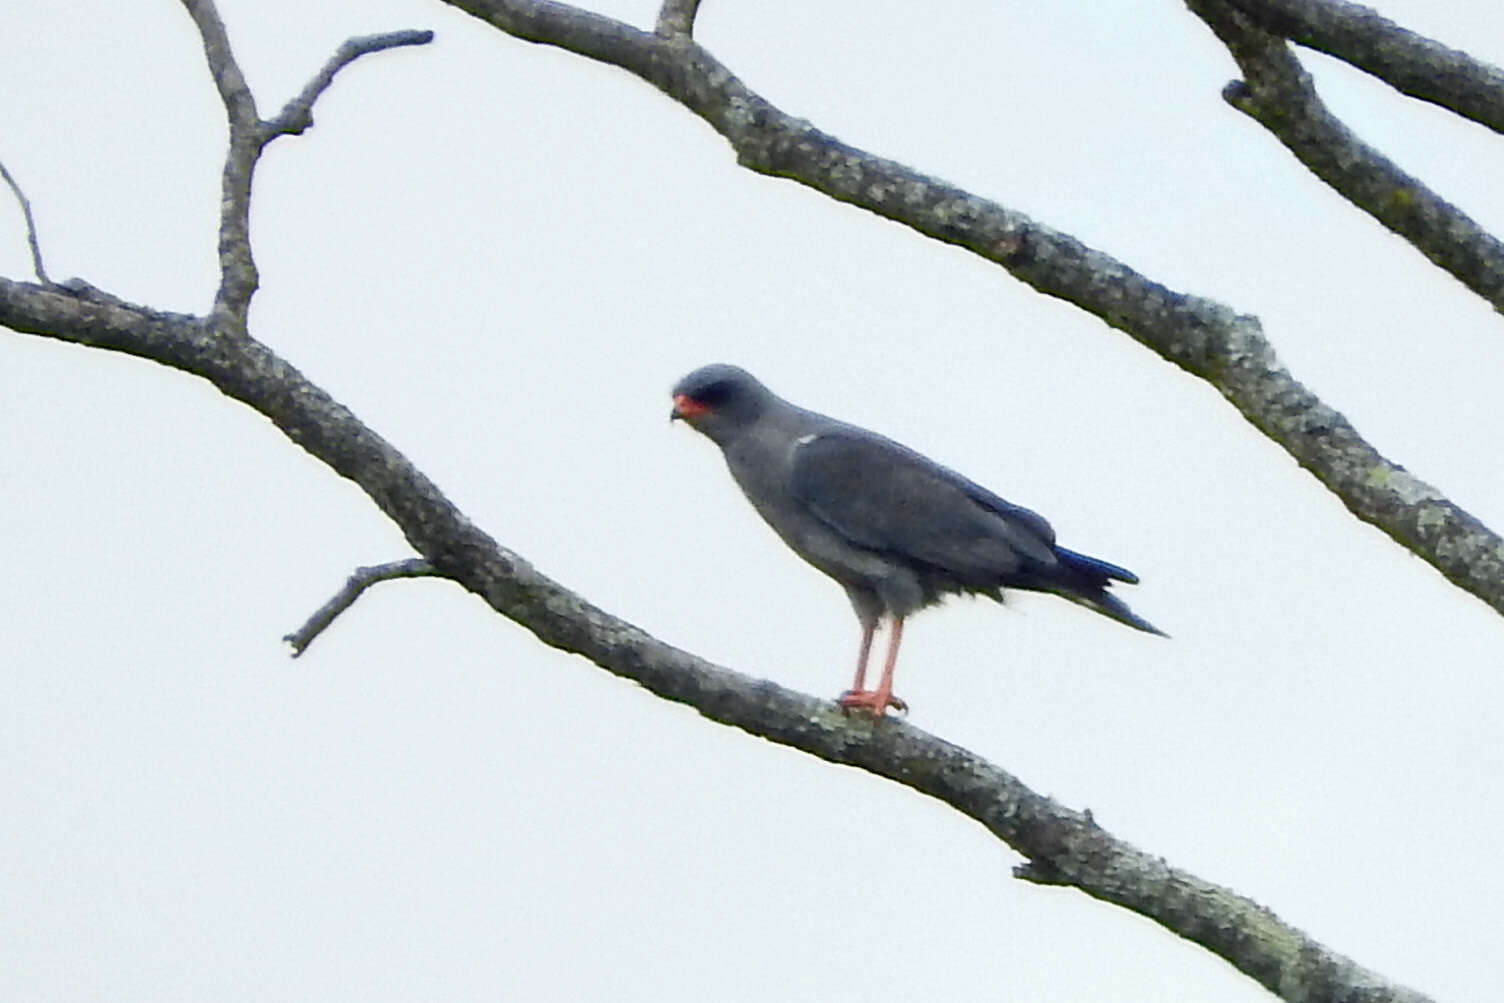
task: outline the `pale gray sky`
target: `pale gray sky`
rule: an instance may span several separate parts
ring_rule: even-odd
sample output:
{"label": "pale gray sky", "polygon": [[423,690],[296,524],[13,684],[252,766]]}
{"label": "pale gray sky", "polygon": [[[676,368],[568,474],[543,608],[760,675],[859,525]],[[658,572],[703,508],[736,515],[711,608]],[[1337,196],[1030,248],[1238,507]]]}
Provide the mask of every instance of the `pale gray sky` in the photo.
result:
{"label": "pale gray sky", "polygon": [[[886,431],[1052,519],[1064,544],[1133,568],[1144,581],[1123,596],[1175,639],[1148,638],[1051,598],[952,604],[912,621],[897,682],[917,725],[973,749],[1148,850],[1252,897],[1356,960],[1446,1001],[1484,997],[1504,916],[1501,619],[1347,512],[1209,389],[1098,322],[973,258],[791,184],[745,173],[707,126],[627,74],[505,37],[433,1],[222,2],[221,9],[264,114],[280,106],[349,34],[432,27],[436,43],[361,60],[322,99],[311,134],[276,142],[259,172],[252,231],[263,275],[253,330],[403,450],[487,531],[593,601],[688,650],[804,691],[832,696],[847,684],[858,631],[841,591],[787,553],[738,496],[713,446],[667,421],[667,387],[696,364],[737,361],[790,399]],[[800,1000],[1255,1001],[1268,995],[1225,964],[1133,914],[1009,877],[1017,858],[973,823],[907,790],[713,725],[536,641],[451,585],[419,581],[380,586],[294,663],[280,641],[358,565],[409,556],[400,537],[365,498],[288,442],[264,419],[191,377],[133,359],[12,335],[0,337],[0,453],[7,470],[0,689],[0,998],[8,1000]],[[1387,453],[1495,528],[1504,525],[1504,323],[1472,295],[1308,175],[1274,140],[1218,97],[1235,67],[1204,26],[1177,3],[939,3],[767,1],[705,4],[697,35],[754,89],[844,140],[969,187],[1105,250],[1166,285],[1257,314],[1289,367]],[[50,270],[160,308],[202,311],[211,300],[223,117],[190,23],[178,4],[88,1],[12,11],[0,73],[0,155],[32,197]],[[1301,53],[1338,115],[1497,234],[1504,231],[1504,143],[1313,53]],[[1496,2],[1410,2],[1380,8],[1411,28],[1504,64],[1504,19]],[[0,198],[0,274],[29,274],[20,216]],[[648,25],[653,4],[619,2],[594,8]]]}

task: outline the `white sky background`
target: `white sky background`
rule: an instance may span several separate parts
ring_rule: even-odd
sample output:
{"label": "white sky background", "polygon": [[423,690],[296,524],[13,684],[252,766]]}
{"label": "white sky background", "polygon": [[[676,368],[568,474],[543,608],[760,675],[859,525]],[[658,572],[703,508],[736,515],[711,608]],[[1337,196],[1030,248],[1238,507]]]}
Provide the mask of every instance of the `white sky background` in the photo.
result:
{"label": "white sky background", "polygon": [[[1153,853],[1250,896],[1362,963],[1447,1001],[1484,997],[1504,922],[1501,618],[1348,513],[1212,391],[1077,309],[1039,296],[991,265],[794,185],[746,173],[707,126],[628,74],[511,39],[436,2],[224,2],[221,10],[264,114],[272,114],[349,34],[433,27],[436,43],[359,60],[320,102],[311,134],[276,141],[259,171],[252,230],[263,278],[252,329],[404,451],[482,527],[591,600],[688,650],[803,691],[832,696],[847,685],[858,631],[842,592],[785,551],[739,497],[712,445],[668,421],[668,388],[685,370],[716,359],[744,364],[789,399],[887,432],[1049,517],[1065,545],[1124,564],[1144,580],[1121,594],[1175,639],[1148,638],[1046,596],[948,605],[913,622],[897,679],[917,725],[981,753]],[[0,515],[9,572],[0,587],[0,998],[11,1000],[771,999],[1264,1000],[1266,992],[1219,960],[1125,911],[1009,876],[1018,858],[974,823],[907,789],[724,729],[549,648],[453,586],[428,580],[380,585],[295,663],[280,642],[358,566],[410,555],[375,506],[248,410],[187,375],[125,357],[12,334],[0,338]],[[1218,97],[1236,68],[1206,28],[1176,3],[940,3],[921,17],[911,2],[709,3],[698,36],[754,89],[833,134],[1029,213],[1173,287],[1259,315],[1286,364],[1382,449],[1496,529],[1504,524],[1504,321],[1309,175],[1268,135]],[[212,295],[223,116],[189,20],[177,4],[91,1],[12,10],[0,73],[0,154],[32,198],[50,270],[159,308],[204,311]],[[1504,231],[1504,141],[1321,57],[1300,54],[1347,123],[1497,234]],[[1504,15],[1495,2],[1388,2],[1386,16],[1498,64],[1504,61]],[[0,198],[0,272],[30,275],[19,214]],[[647,26],[650,2],[595,6]]]}

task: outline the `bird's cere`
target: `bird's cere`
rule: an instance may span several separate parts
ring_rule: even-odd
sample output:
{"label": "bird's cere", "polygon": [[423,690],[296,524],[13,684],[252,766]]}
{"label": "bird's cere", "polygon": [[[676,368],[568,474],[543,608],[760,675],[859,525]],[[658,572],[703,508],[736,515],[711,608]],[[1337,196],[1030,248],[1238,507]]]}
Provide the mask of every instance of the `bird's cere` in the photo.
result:
{"label": "bird's cere", "polygon": [[704,413],[710,409],[707,405],[698,401],[687,395],[681,394],[673,396],[673,408],[671,412],[671,419],[688,419]]}

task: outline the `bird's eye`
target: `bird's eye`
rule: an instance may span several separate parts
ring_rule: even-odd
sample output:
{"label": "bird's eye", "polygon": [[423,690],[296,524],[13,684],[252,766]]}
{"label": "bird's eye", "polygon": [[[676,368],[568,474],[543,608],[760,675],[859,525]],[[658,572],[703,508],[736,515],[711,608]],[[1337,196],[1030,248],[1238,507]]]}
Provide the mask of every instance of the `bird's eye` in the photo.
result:
{"label": "bird's eye", "polygon": [[691,395],[695,401],[708,407],[714,408],[724,404],[732,398],[735,389],[731,381],[721,380],[709,385]]}

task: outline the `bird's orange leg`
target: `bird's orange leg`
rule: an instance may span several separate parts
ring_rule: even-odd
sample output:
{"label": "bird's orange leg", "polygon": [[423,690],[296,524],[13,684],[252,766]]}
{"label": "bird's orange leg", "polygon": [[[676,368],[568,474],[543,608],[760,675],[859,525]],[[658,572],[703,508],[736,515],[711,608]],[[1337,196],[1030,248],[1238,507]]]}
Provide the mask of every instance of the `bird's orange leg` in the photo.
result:
{"label": "bird's orange leg", "polygon": [[891,707],[902,712],[907,712],[907,704],[892,695],[892,683],[897,656],[902,636],[903,617],[893,617],[889,645],[879,686],[875,691],[863,690],[866,663],[872,641],[872,628],[865,629],[861,651],[858,672],[853,690],[841,695],[839,702],[843,709],[858,708],[867,710],[880,717]]}
{"label": "bird's orange leg", "polygon": [[864,693],[866,671],[876,624],[875,619],[872,623],[863,625],[863,630],[860,644],[855,677],[850,693]]}

